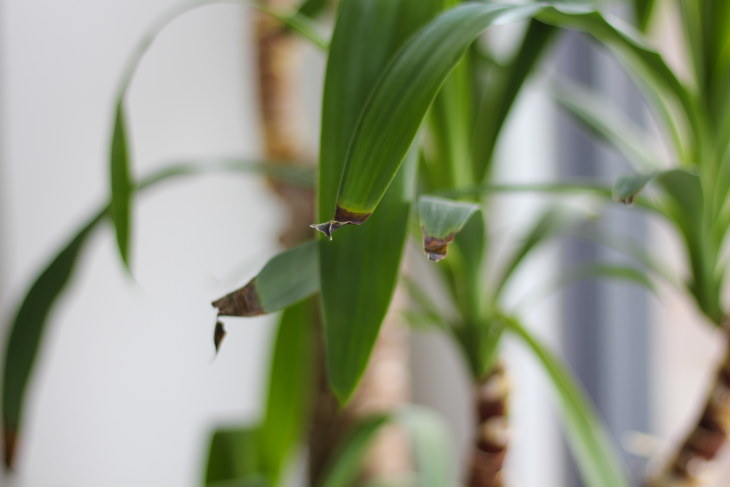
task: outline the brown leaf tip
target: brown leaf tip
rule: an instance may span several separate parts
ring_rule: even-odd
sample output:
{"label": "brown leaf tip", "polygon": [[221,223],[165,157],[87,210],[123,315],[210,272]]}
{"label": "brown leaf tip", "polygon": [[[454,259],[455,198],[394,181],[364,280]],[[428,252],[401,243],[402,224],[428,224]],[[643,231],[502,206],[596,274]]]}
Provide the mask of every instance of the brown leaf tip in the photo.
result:
{"label": "brown leaf tip", "polygon": [[618,201],[626,205],[631,205],[634,203],[635,199],[635,195],[632,194],[627,196],[618,198]]}
{"label": "brown leaf tip", "polygon": [[224,316],[250,317],[261,315],[266,313],[261,303],[260,298],[256,290],[256,283],[254,278],[250,282],[243,287],[228,294],[212,303],[214,307],[218,308],[218,316]]}
{"label": "brown leaf tip", "polygon": [[442,260],[447,256],[448,246],[454,239],[454,234],[452,233],[443,238],[438,238],[427,235],[424,230],[424,250],[429,260],[434,262],[438,262]]}
{"label": "brown leaf tip", "polygon": [[6,420],[4,423],[4,463],[7,471],[13,470],[17,443],[17,432]]}
{"label": "brown leaf tip", "polygon": [[218,320],[215,325],[213,338],[215,350],[216,354],[218,354],[221,344],[227,333],[222,322]]}
{"label": "brown leaf tip", "polygon": [[310,225],[310,227],[322,233],[327,236],[329,240],[332,240],[332,234],[340,228],[346,225],[359,225],[365,222],[370,217],[371,213],[362,213],[352,212],[344,209],[337,205],[333,220],[323,223]]}

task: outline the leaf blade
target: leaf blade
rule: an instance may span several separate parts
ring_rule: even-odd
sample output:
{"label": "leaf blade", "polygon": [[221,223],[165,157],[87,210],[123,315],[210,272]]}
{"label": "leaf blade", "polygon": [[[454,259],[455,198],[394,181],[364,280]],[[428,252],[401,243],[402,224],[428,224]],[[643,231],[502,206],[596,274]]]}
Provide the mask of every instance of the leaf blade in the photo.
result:
{"label": "leaf blade", "polygon": [[555,390],[558,394],[560,409],[568,433],[567,438],[582,477],[589,487],[629,487],[629,482],[621,468],[608,436],[597,416],[584,394],[565,368],[550,351],[546,348],[521,325],[516,320],[506,319],[509,330],[519,337],[541,363],[545,371],[555,386]]}

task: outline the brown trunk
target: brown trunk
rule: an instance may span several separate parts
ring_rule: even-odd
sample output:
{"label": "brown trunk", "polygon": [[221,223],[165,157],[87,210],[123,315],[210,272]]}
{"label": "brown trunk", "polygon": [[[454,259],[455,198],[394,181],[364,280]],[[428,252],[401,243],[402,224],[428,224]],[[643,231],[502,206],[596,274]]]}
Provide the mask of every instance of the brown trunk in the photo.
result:
{"label": "brown trunk", "polygon": [[476,387],[475,396],[477,423],[477,434],[473,449],[468,487],[499,487],[503,485],[502,471],[508,444],[507,404],[508,390],[508,384],[504,369],[501,364],[497,364]]}
{"label": "brown trunk", "polygon": [[704,466],[713,460],[726,442],[727,434],[730,429],[730,331],[725,330],[725,339],[729,342],[722,362],[718,369],[698,419],[694,426],[686,436],[663,469],[649,479],[646,483],[647,487],[688,487],[701,485],[700,474]]}
{"label": "brown trunk", "polygon": [[[343,412],[329,390],[324,367],[323,352],[319,351],[318,386],[313,407],[311,429],[309,433],[309,476],[311,485],[317,485],[329,463],[338,443],[353,424],[364,415],[394,409],[408,400],[408,361],[406,332],[388,317],[359,390],[348,407]],[[279,162],[304,162],[314,160],[301,136],[301,124],[306,120],[301,110],[298,74],[299,68],[297,39],[276,20],[265,14],[256,16],[255,25],[259,82],[260,110],[265,156]],[[312,236],[309,224],[313,222],[314,195],[311,189],[303,188],[272,180],[271,185],[285,203],[291,217],[281,237],[282,242],[288,247]],[[363,470],[363,478],[375,478],[405,473],[409,470],[408,449],[399,431],[385,429],[375,443]],[[262,3],[279,8],[292,8],[295,3],[291,0],[268,0]]]}

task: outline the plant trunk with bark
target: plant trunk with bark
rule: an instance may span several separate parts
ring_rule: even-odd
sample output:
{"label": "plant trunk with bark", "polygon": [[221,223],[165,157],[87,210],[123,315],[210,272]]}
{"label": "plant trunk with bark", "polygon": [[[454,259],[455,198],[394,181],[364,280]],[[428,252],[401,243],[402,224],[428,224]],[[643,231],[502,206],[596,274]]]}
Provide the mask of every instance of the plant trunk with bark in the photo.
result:
{"label": "plant trunk with bark", "polygon": [[509,436],[507,415],[508,411],[507,403],[509,390],[508,381],[504,368],[501,364],[496,364],[492,369],[477,385],[475,389],[475,401],[477,422],[476,435],[474,442],[468,483],[468,487],[503,487],[503,467],[508,445]]}

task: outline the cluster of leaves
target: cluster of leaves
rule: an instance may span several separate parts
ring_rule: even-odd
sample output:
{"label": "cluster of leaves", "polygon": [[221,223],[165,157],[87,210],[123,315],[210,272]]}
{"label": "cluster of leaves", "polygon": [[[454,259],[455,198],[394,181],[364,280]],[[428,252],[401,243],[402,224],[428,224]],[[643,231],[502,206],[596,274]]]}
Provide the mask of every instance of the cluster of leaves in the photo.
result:
{"label": "cluster of leaves", "polygon": [[[605,15],[589,2],[535,2],[517,5],[449,0],[341,0],[331,41],[322,40],[309,17],[322,11],[327,2],[308,0],[293,14],[266,10],[308,40],[328,50],[317,187],[318,228],[331,238],[308,242],[278,255],[244,288],[256,314],[283,310],[274,351],[266,413],[256,427],[220,431],[214,436],[206,480],[211,485],[280,485],[286,464],[299,443],[310,406],[315,316],[321,311],[327,373],[332,390],[342,403],[347,403],[362,376],[396,285],[412,214],[418,213],[419,226],[412,234],[421,241],[432,263],[427,271],[446,291],[452,313],[433,305],[434,299],[415,281],[407,285],[417,309],[407,316],[445,328],[461,352],[475,382],[488,373],[505,330],[520,338],[535,355],[555,385],[571,445],[587,485],[620,486],[628,483],[589,403],[560,362],[536,340],[502,302],[505,288],[533,250],[575,220],[555,207],[546,211],[511,249],[501,268],[487,274],[483,268],[491,248],[486,216],[493,194],[506,191],[583,192],[638,205],[669,220],[684,242],[690,273],[685,285],[702,312],[716,325],[726,317],[719,294],[725,282],[723,250],[730,221],[727,193],[730,189],[730,94],[725,88],[730,80],[730,8],[723,3],[697,0],[681,1],[687,40],[695,61],[692,81],[682,81],[639,33]],[[612,188],[558,184],[519,186],[491,184],[492,161],[502,128],[523,84],[558,31],[565,28],[581,30],[615,53],[637,80],[669,135],[676,161],[663,163],[623,116],[605,108],[600,96],[581,87],[564,85],[555,92],[556,100],[577,119],[628,157],[639,169]],[[130,209],[135,193],[174,177],[212,170],[261,171],[302,184],[312,184],[312,174],[287,170],[278,165],[227,161],[176,165],[134,184],[125,124],[125,95],[139,61],[159,31],[185,11],[222,0],[202,0],[172,11],[155,24],[130,60],[118,92],[110,151],[111,197],[41,273],[25,297],[12,324],[5,357],[3,407],[7,465],[21,426],[25,392],[51,308],[68,282],[87,238],[103,221],[113,222],[122,261],[129,265]],[[327,486],[350,485],[365,445],[381,425],[393,420],[404,423],[413,437],[424,485],[447,485],[448,467],[443,462],[444,434],[433,415],[417,408],[365,420],[347,441],[322,482]],[[477,40],[490,25],[528,21],[516,48],[505,62],[496,63]],[[599,265],[575,271],[575,277],[604,274],[650,285],[653,279],[633,268]],[[618,244],[663,279],[667,269],[624,241]],[[633,1],[638,28],[645,29],[652,17],[653,1]],[[636,194],[650,182],[660,191],[651,201]],[[259,8],[254,2],[229,1]]]}

